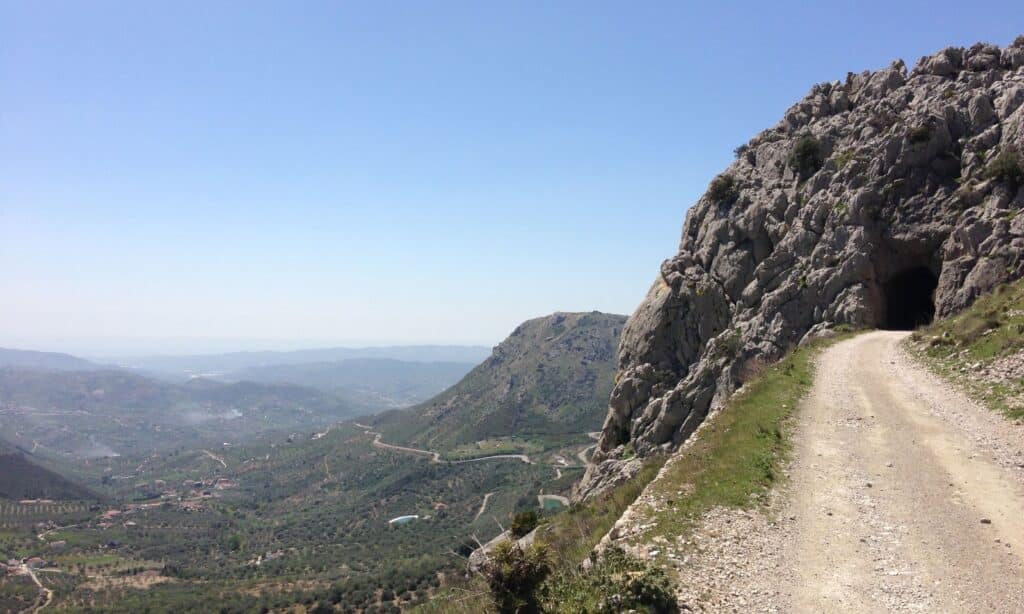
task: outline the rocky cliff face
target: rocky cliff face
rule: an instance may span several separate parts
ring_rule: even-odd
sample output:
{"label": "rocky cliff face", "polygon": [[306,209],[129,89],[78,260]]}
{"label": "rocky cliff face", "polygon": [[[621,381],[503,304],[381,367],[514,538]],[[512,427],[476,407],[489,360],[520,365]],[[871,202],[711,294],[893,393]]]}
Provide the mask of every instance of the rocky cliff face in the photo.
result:
{"label": "rocky cliff face", "polygon": [[618,355],[618,374],[598,450],[578,492],[581,497],[596,493],[629,474],[639,463],[622,460],[628,442],[640,457],[675,448],[691,434],[714,406],[741,385],[758,361],[772,361],[803,340],[839,325],[906,329],[967,307],[979,294],[1024,275],[1024,174],[1024,36],[1005,49],[981,43],[968,49],[949,48],[921,60],[909,73],[901,60],[881,71],[847,75],[845,81],[817,85],[775,125],[736,150],[737,160],[714,181],[686,216],[679,253],[663,263],[657,280],[624,329]]}

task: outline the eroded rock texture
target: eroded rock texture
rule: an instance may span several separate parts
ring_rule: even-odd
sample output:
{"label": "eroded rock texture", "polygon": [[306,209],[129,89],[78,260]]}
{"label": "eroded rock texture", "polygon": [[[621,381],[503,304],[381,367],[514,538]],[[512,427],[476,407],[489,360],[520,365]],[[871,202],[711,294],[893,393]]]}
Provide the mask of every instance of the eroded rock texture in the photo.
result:
{"label": "eroded rock texture", "polygon": [[775,360],[804,339],[840,325],[905,328],[958,311],[997,285],[1024,276],[1024,180],[1019,171],[1024,147],[1024,36],[1005,49],[981,43],[968,49],[950,48],[920,60],[909,74],[902,60],[881,71],[847,75],[845,81],[817,85],[776,124],[737,150],[737,159],[687,213],[679,253],[663,263],[658,279],[623,330],[618,359],[618,373],[600,443],[576,496],[587,497],[624,478],[640,464],[624,460],[628,443],[639,457],[675,448],[691,434],[713,407],[740,386],[755,362]]}

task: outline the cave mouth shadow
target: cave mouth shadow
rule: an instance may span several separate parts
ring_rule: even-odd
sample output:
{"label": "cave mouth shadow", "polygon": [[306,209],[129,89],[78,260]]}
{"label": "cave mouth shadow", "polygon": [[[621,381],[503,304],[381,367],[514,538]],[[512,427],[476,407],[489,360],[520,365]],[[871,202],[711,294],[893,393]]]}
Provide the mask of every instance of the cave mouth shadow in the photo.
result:
{"label": "cave mouth shadow", "polygon": [[931,323],[935,315],[934,294],[939,280],[929,267],[919,266],[904,270],[892,276],[883,286],[886,307],[885,316],[881,328],[888,330],[912,330],[917,327]]}

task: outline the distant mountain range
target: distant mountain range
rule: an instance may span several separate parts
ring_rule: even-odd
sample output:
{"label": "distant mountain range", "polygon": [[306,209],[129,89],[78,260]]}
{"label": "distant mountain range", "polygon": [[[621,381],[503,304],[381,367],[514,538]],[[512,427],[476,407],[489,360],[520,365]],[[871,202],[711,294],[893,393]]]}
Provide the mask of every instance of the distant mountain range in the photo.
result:
{"label": "distant mountain range", "polygon": [[612,387],[618,339],[626,320],[625,316],[595,312],[581,313],[559,313],[525,322],[493,350],[492,355],[455,385],[429,401],[406,410],[386,412],[377,416],[374,422],[388,439],[430,449],[443,449],[495,437],[561,435],[599,430],[606,413],[609,395]]}
{"label": "distant mountain range", "polygon": [[337,395],[354,407],[365,408],[369,414],[385,408],[406,407],[430,398],[456,383],[478,363],[467,362],[421,362],[403,361],[387,358],[356,358],[338,361],[291,364],[280,364],[247,368],[229,373],[221,378],[227,381],[249,381],[265,383],[288,383],[306,386]]}
{"label": "distant mountain range", "polygon": [[[266,433],[285,430],[300,431],[318,429],[334,421],[412,405],[442,392],[471,370],[477,362],[433,360],[443,358],[482,358],[485,349],[469,346],[412,346],[404,347],[351,349],[341,348],[280,352],[259,352],[203,356],[155,357],[138,361],[146,370],[112,367],[66,354],[0,348],[0,426],[22,446],[85,457],[121,454],[186,445],[249,441]],[[373,356],[308,362],[308,358],[363,355],[406,356],[409,360]],[[226,369],[235,365],[251,365],[236,369]]]}
{"label": "distant mountain range", "polygon": [[102,367],[90,361],[67,354],[62,353],[0,348],[0,367],[15,367],[57,370],[93,370]]}
{"label": "distant mountain range", "polygon": [[199,379],[183,384],[168,383],[128,372],[115,370],[63,371],[0,367],[0,426],[8,439],[27,449],[41,448],[47,452],[85,457],[106,456],[198,445],[219,445],[224,442],[239,443],[271,432],[312,430],[334,421],[355,416],[359,411],[347,405],[336,396],[303,386],[247,382],[227,383]]}
{"label": "distant mountain range", "polygon": [[[479,365],[447,361],[419,362],[375,357],[250,367],[227,372],[218,379],[195,377],[177,382],[157,380],[124,370],[62,371],[0,367],[0,431],[28,453],[0,455],[0,472],[31,476],[6,485],[0,474],[0,501],[53,494],[47,498],[84,498],[65,480],[38,471],[51,466],[83,482],[132,515],[115,523],[84,510],[49,519],[66,528],[66,552],[82,557],[102,554],[122,562],[160,561],[160,569],[174,570],[174,581],[137,592],[138,610],[150,604],[175,603],[179,595],[200,595],[179,610],[201,609],[203,603],[248,603],[241,592],[257,582],[295,582],[311,577],[331,578],[339,603],[374,610],[383,596],[409,592],[402,606],[427,596],[433,578],[464,573],[464,562],[451,554],[500,533],[516,512],[546,507],[541,496],[566,496],[583,471],[572,458],[592,442],[584,433],[598,429],[605,414],[624,317],[593,312],[557,314],[524,322]],[[379,420],[363,417],[292,435],[288,425],[320,419],[349,408],[342,399],[353,391],[372,391],[393,401],[423,394],[432,399],[405,410],[390,410]],[[103,443],[123,457],[53,462],[52,449],[77,445],[96,456],[103,453]],[[445,453],[438,457],[387,446],[400,442]],[[417,520],[397,528],[388,521],[402,515]],[[73,599],[92,600],[94,594],[73,587]],[[37,549],[48,546],[31,534],[25,541]],[[524,454],[505,458],[495,445]],[[476,444],[486,438],[503,439],[482,448]],[[495,457],[458,463],[455,457]],[[20,508],[13,520],[28,524]],[[342,405],[321,405],[331,398]]]}
{"label": "distant mountain range", "polygon": [[96,359],[101,362],[114,364],[131,369],[163,373],[184,377],[198,375],[223,375],[240,370],[260,367],[345,361],[355,359],[385,359],[408,362],[448,362],[478,364],[490,354],[491,349],[483,346],[435,345],[350,348],[325,348],[290,351],[267,351],[188,355],[161,355],[137,357]]}

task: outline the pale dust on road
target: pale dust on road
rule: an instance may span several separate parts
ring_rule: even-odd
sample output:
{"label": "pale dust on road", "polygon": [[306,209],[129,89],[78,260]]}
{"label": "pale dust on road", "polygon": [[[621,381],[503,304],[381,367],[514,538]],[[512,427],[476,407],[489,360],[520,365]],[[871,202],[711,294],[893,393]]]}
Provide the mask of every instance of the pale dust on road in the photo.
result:
{"label": "pale dust on road", "polygon": [[1024,612],[1024,427],[980,406],[909,358],[898,343],[909,333],[877,331],[837,343],[819,357],[812,391],[800,407],[787,486],[777,495],[769,515],[717,509],[698,528],[693,542],[703,545],[681,571],[680,597],[694,610],[710,612]]}
{"label": "pale dust on road", "polygon": [[473,520],[474,522],[479,519],[486,509],[488,504],[489,500],[494,493],[492,492],[487,492],[484,496],[480,507]]}

